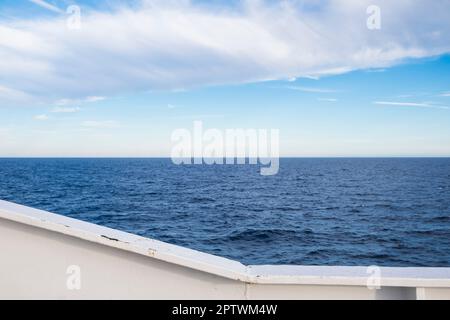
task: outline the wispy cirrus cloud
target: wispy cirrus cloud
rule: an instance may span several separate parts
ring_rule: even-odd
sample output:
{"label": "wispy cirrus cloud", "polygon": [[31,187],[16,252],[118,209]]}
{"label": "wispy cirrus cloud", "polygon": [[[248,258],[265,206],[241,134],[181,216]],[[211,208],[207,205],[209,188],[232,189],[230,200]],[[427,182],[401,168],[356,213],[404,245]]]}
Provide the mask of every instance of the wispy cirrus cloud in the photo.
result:
{"label": "wispy cirrus cloud", "polygon": [[324,102],[336,102],[339,100],[335,98],[319,98],[316,100]]}
{"label": "wispy cirrus cloud", "polygon": [[63,13],[64,11],[54,5],[47,2],[43,0],[29,0],[29,2],[31,2],[43,8],[51,11],[57,13]]}
{"label": "wispy cirrus cloud", "polygon": [[295,90],[308,93],[334,93],[339,92],[336,90],[323,88],[311,87],[293,86],[287,86],[286,88],[291,90]]}
{"label": "wispy cirrus cloud", "polygon": [[72,107],[56,106],[50,111],[53,113],[75,113],[81,111],[81,108],[79,107]]}
{"label": "wispy cirrus cloud", "polygon": [[[334,0],[324,1],[304,0],[304,4],[314,3],[314,11],[294,0],[276,2],[266,0],[254,1],[248,0],[226,8],[200,5],[195,1],[181,0],[164,1],[148,0],[132,6],[126,4],[104,12],[82,10],[81,30],[68,30],[65,15],[26,20],[0,21],[0,86],[32,96],[36,100],[52,101],[65,98],[78,99],[88,96],[107,96],[115,94],[162,89],[172,90],[221,84],[231,84],[303,77],[314,78],[362,69],[384,69],[408,59],[434,56],[450,52],[450,21],[448,17],[450,2],[443,0],[426,1],[406,0],[399,1],[381,0],[376,2],[382,9],[382,29],[376,32],[366,29],[367,8],[374,1],[368,0],[354,1]],[[45,1],[32,1],[46,9],[57,12],[57,8]]]}
{"label": "wispy cirrus cloud", "polygon": [[95,102],[102,101],[106,99],[106,97],[98,96],[90,96],[85,99],[85,102]]}
{"label": "wispy cirrus cloud", "polygon": [[91,103],[102,101],[106,99],[106,97],[98,96],[89,96],[84,98],[78,99],[70,99],[66,98],[60,99],[53,103],[57,106],[64,106],[76,104]]}
{"label": "wispy cirrus cloud", "polygon": [[373,103],[377,105],[391,106],[404,107],[419,107],[424,108],[445,109],[450,109],[450,107],[448,106],[437,105],[435,104],[429,103],[423,102],[425,103],[408,102],[385,101],[374,101]]}
{"label": "wispy cirrus cloud", "polygon": [[45,114],[39,114],[41,115],[36,115],[34,118],[34,120],[41,121],[45,121],[49,120],[49,117]]}
{"label": "wispy cirrus cloud", "polygon": [[51,109],[50,113],[74,113],[78,112],[82,110],[78,105],[82,105],[88,103],[93,103],[105,100],[106,98],[107,97],[97,96],[90,96],[85,98],[79,99],[68,99],[66,98],[57,100],[52,104],[56,105]]}
{"label": "wispy cirrus cloud", "polygon": [[379,69],[368,69],[367,72],[372,73],[382,73],[387,71],[387,69],[383,68]]}

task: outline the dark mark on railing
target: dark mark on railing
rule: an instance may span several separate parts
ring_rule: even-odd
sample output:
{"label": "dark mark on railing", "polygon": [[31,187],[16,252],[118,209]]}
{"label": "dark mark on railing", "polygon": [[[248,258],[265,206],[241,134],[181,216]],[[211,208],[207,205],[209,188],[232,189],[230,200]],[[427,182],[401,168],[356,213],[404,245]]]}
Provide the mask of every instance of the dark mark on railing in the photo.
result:
{"label": "dark mark on railing", "polygon": [[100,236],[102,237],[109,240],[119,242],[119,240],[114,238],[111,238],[107,236],[103,235]]}

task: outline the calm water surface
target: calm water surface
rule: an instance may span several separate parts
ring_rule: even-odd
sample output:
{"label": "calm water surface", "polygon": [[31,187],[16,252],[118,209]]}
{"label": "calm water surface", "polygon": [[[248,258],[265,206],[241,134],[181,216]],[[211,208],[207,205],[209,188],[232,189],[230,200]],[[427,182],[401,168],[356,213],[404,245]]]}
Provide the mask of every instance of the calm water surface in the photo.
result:
{"label": "calm water surface", "polygon": [[168,159],[0,159],[0,199],[11,201],[83,220],[230,258],[249,264],[359,265],[408,266],[450,266],[450,158],[431,159],[281,159],[279,175],[268,177],[260,176],[258,166],[176,166]]}

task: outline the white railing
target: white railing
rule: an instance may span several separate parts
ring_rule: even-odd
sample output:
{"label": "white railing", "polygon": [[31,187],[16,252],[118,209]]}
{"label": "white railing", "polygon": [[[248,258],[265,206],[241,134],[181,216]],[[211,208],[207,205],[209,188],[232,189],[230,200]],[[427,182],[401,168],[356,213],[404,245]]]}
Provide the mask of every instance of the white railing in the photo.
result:
{"label": "white railing", "polygon": [[325,266],[245,266],[238,262],[92,224],[0,200],[0,298],[7,299],[221,299],[450,299],[450,268],[329,267]]}

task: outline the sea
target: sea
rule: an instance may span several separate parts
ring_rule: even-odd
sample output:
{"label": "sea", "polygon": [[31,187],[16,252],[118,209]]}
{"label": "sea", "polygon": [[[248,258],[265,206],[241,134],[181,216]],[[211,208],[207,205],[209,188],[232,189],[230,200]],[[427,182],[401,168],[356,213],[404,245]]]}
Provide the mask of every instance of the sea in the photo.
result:
{"label": "sea", "polygon": [[237,260],[245,264],[379,266],[405,266],[450,267],[450,158],[281,158],[278,175],[262,176],[258,165],[174,165],[170,159],[95,158],[90,159],[66,158],[24,159],[2,158],[0,162],[0,199],[17,203],[170,243]]}

